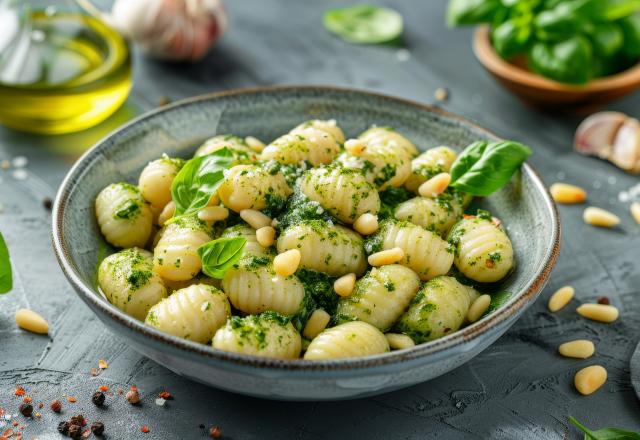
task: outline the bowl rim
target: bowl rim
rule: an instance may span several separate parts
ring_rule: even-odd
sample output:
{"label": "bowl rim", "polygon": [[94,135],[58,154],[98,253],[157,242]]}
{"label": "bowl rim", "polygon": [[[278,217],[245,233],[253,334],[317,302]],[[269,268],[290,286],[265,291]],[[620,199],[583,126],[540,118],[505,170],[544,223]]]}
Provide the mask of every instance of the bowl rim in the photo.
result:
{"label": "bowl rim", "polygon": [[548,280],[559,254],[561,230],[557,208],[537,171],[527,164],[523,164],[523,173],[527,174],[543,197],[547,209],[553,220],[550,242],[551,246],[544,257],[544,263],[526,287],[512,296],[502,307],[480,320],[447,336],[406,349],[393,351],[373,356],[319,361],[275,359],[227,352],[215,349],[209,345],[185,340],[148,326],[128,315],[97,294],[83,280],[71,261],[63,230],[63,223],[69,195],[83,174],[84,166],[96,158],[111,138],[129,130],[142,121],[171,110],[201,102],[239,96],[261,94],[326,92],[337,93],[349,93],[387,101],[436,114],[469,126],[490,138],[498,140],[498,136],[463,117],[445,111],[437,107],[373,92],[332,86],[291,85],[244,88],[195,96],[144,113],[107,135],[82,155],[69,170],[57,192],[52,214],[52,241],[56,257],[63,272],[76,292],[87,305],[99,310],[121,325],[143,336],[168,345],[186,354],[202,356],[202,361],[216,361],[239,367],[258,367],[262,369],[308,373],[323,371],[340,371],[376,367],[405,362],[442,352],[477,338],[508,319],[522,308],[535,300]]}
{"label": "bowl rim", "polygon": [[490,25],[481,25],[476,28],[473,37],[473,51],[476,57],[485,68],[495,75],[521,85],[547,91],[582,94],[587,93],[599,93],[627,87],[640,84],[640,62],[618,73],[604,77],[593,79],[583,85],[574,85],[562,83],[521,68],[510,63],[499,56],[490,41]]}

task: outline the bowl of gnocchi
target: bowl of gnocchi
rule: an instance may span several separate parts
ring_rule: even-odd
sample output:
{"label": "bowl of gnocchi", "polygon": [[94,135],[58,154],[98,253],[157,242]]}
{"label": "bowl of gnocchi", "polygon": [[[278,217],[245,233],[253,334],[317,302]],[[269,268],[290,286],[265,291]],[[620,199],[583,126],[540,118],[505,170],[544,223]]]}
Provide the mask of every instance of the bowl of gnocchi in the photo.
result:
{"label": "bowl of gnocchi", "polygon": [[559,252],[560,228],[557,211],[540,177],[525,162],[532,149],[520,143],[501,139],[463,118],[417,103],[361,91],[323,87],[276,87],[233,91],[188,99],[143,115],[98,143],[75,164],[61,186],[53,209],[53,243],[61,268],[78,294],[114,334],[141,353],[183,376],[230,391],[272,399],[321,400],[353,398],[382,393],[436,378],[473,358],[503,334],[535,300],[547,281]]}

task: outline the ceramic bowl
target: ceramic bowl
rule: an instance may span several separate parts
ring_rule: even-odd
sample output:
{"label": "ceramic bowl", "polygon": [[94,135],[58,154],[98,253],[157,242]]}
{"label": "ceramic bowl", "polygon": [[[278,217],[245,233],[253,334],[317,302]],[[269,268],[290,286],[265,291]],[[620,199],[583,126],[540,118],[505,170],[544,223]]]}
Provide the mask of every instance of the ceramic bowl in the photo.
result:
{"label": "ceramic bowl", "polygon": [[275,360],[218,351],[209,346],[188,341],[163,333],[128,316],[106,301],[99,293],[95,283],[96,268],[101,258],[114,251],[101,237],[94,214],[94,200],[99,191],[111,182],[124,181],[135,182],[144,165],[165,153],[174,156],[190,157],[201,141],[216,134],[233,133],[243,136],[250,135],[270,141],[305,120],[335,118],[348,136],[354,136],[373,124],[394,127],[424,149],[443,144],[459,149],[478,139],[498,139],[493,134],[461,118],[432,107],[366,92],[320,87],[284,87],[233,91],[188,99],[143,115],[101,141],[79,159],[62,183],[55,203],[53,217],[53,242],[60,265],[79,296],[116,335],[139,352],[181,375],[229,391],[274,399],[311,400],[351,398],[386,392],[435,378],[467,362],[501,336],[534,301],[547,281],[558,255],[560,229],[557,211],[538,175],[526,164],[505,188],[480,203],[504,221],[513,242],[517,261],[516,270],[498,287],[512,292],[512,297],[503,307],[468,327],[440,339],[411,348],[370,357],[329,361]]}
{"label": "ceramic bowl", "polygon": [[589,110],[593,109],[620,98],[634,91],[640,87],[640,63],[622,72],[609,76],[592,80],[585,85],[571,85],[560,83],[529,71],[525,67],[508,62],[498,55],[490,42],[490,31],[488,26],[480,26],[475,32],[473,42],[474,53],[482,65],[500,84],[526,102],[535,106],[555,110],[560,110],[570,108]]}

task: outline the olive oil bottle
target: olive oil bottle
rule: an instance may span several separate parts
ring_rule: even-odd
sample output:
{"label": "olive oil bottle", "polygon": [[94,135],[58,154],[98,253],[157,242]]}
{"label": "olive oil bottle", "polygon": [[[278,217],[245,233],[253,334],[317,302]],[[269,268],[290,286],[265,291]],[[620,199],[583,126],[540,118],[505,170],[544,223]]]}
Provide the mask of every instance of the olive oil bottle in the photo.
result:
{"label": "olive oil bottle", "polygon": [[77,131],[93,126],[104,120],[119,108],[128,96],[132,84],[130,53],[126,42],[117,32],[101,21],[78,10],[57,9],[55,4],[42,9],[16,8],[10,0],[0,0],[0,123],[19,130],[45,134],[59,134]]}

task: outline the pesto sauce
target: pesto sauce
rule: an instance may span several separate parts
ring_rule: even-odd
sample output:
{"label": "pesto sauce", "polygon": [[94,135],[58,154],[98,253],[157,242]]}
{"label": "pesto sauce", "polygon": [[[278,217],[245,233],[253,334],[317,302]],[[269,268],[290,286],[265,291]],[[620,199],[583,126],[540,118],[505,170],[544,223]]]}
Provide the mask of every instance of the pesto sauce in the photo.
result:
{"label": "pesto sauce", "polygon": [[416,196],[414,194],[403,187],[397,188],[388,188],[383,191],[379,192],[381,203],[381,207],[378,216],[380,219],[393,218],[395,209],[401,203],[402,203]]}
{"label": "pesto sauce", "polygon": [[278,223],[276,228],[280,231],[284,231],[287,227],[314,220],[321,220],[325,222],[334,221],[330,214],[320,206],[318,202],[310,200],[307,196],[302,193],[296,188],[293,196],[289,198],[286,208],[282,214],[277,219]]}

